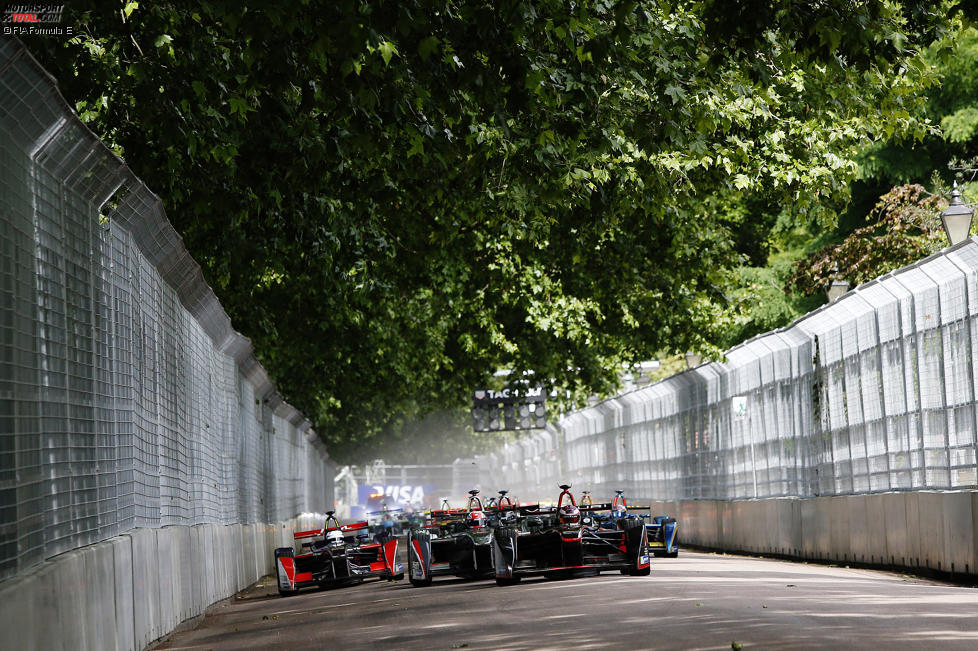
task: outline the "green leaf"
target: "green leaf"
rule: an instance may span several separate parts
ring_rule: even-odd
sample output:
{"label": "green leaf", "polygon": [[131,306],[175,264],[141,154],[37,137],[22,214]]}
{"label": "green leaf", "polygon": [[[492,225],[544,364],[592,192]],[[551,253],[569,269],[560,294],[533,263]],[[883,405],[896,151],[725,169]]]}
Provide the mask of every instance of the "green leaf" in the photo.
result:
{"label": "green leaf", "polygon": [[428,36],[428,37],[421,39],[418,45],[418,52],[422,59],[426,62],[437,49],[440,42],[439,38],[434,36]]}
{"label": "green leaf", "polygon": [[680,87],[673,84],[669,84],[666,88],[664,92],[671,97],[674,104],[680,101],[684,98],[686,94],[684,90]]}
{"label": "green leaf", "polygon": [[389,41],[384,41],[379,44],[378,49],[384,61],[385,65],[389,65],[393,55],[397,54],[397,50],[394,44]]}

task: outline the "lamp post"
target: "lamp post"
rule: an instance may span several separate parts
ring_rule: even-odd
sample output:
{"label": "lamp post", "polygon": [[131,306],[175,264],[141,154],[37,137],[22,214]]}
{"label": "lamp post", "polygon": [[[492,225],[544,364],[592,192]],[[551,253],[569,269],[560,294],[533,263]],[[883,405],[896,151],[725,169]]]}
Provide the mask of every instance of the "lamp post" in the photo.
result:
{"label": "lamp post", "polygon": [[826,293],[828,300],[830,303],[842,296],[849,290],[850,286],[847,281],[838,279],[833,279],[827,288]]}
{"label": "lamp post", "polygon": [[949,205],[941,214],[942,223],[949,242],[952,246],[965,240],[969,236],[974,210],[962,200],[961,194],[955,180]]}
{"label": "lamp post", "polygon": [[830,303],[842,296],[849,290],[850,286],[848,282],[839,277],[839,271],[838,264],[835,264],[831,272],[832,278],[825,290],[828,300]]}

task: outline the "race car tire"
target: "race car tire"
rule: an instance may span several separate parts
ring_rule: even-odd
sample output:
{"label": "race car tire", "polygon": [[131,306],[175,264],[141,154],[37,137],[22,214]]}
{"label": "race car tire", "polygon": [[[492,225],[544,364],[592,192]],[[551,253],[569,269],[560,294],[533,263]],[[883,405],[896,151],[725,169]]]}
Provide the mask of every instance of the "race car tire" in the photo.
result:
{"label": "race car tire", "polygon": [[[494,544],[502,548],[505,542],[505,547],[511,549],[515,549],[515,542],[518,536],[518,530],[511,527],[501,527],[494,530],[493,534],[495,539]],[[520,582],[522,577],[518,576],[502,577],[496,575],[496,583],[500,586],[505,586],[514,585]],[[515,557],[510,560],[515,567],[516,559]]]}
{"label": "race car tire", "polygon": [[408,532],[407,547],[408,565],[407,572],[411,585],[415,587],[426,587],[432,585],[432,578],[430,574],[424,579],[418,579],[414,578],[413,566],[416,561],[412,543],[413,539],[423,540],[430,538],[430,534],[423,532],[415,532],[412,530]]}
{"label": "race car tire", "polygon": [[[637,561],[638,556],[647,553],[647,542],[645,536],[645,523],[638,519],[624,521],[624,528],[626,543],[629,547],[629,552],[635,554],[633,562]],[[622,572],[630,576],[649,576],[651,572],[651,566],[640,569],[633,565]],[[641,542],[645,549],[634,549],[635,544]],[[636,537],[636,530],[642,530]]]}

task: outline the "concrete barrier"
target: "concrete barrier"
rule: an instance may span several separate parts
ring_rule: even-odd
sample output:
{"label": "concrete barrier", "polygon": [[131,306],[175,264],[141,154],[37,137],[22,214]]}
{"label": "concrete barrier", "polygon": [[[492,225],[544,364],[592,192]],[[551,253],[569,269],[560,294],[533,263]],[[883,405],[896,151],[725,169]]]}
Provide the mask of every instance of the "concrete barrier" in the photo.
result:
{"label": "concrete barrier", "polygon": [[[56,574],[51,573],[51,579],[56,579],[60,590],[66,597],[60,599],[58,595],[52,595],[56,612],[49,625],[54,626],[59,630],[57,648],[67,650],[69,638],[76,644],[89,648],[97,648],[88,646],[92,641],[87,629],[92,625],[87,618],[87,603],[90,599],[101,599],[101,597],[89,594],[89,588],[86,584],[86,565],[85,560],[86,550],[72,550],[61,555]],[[96,587],[98,582],[92,577]]]}
{"label": "concrete barrier", "polygon": [[82,612],[84,621],[85,641],[84,648],[113,649],[116,645],[116,609],[114,552],[112,545],[95,545],[79,550],[84,564],[80,569],[83,586],[79,594],[84,594]]}
{"label": "concrete barrier", "polygon": [[[918,501],[918,513],[916,534],[921,554],[921,566],[936,570],[950,569],[945,554],[944,504],[946,500],[944,494],[932,492],[922,492],[915,494]],[[913,520],[908,523],[913,527]]]}
{"label": "concrete barrier", "polygon": [[106,544],[110,546],[113,558],[113,572],[114,584],[113,591],[116,627],[114,648],[120,651],[133,648],[135,641],[134,616],[133,565],[132,543],[131,536],[120,536],[109,540]]}
{"label": "concrete barrier", "polygon": [[729,502],[717,502],[717,528],[715,538],[715,544],[722,548],[731,548],[734,529],[734,510],[733,503]]}
{"label": "concrete barrier", "polygon": [[929,569],[945,573],[975,575],[978,564],[978,491],[927,491],[813,498],[776,498],[761,500],[713,501],[701,500],[678,503],[653,503],[653,512],[671,512],[680,522],[681,541],[687,544],[721,550],[762,554],[767,553],[807,559]]}
{"label": "concrete barrier", "polygon": [[23,576],[17,576],[7,580],[0,587],[0,596],[3,600],[3,606],[0,610],[0,647],[7,649],[39,649],[44,647],[37,638],[42,626],[42,613],[38,603],[38,591],[36,587],[36,572],[32,570]]}
{"label": "concrete barrier", "polygon": [[889,550],[885,517],[884,495],[864,495],[866,516],[865,543],[860,552],[864,557],[867,550],[873,550],[883,559],[882,564],[893,565],[889,558],[891,554]]}
{"label": "concrete barrier", "polygon": [[[848,531],[847,550],[843,560],[864,561],[874,554],[875,548],[871,544],[869,538],[869,527],[866,496],[860,495],[843,497],[844,502],[843,507],[848,519],[847,527]],[[877,561],[882,553],[876,551]],[[885,555],[885,549],[881,552]]]}
{"label": "concrete barrier", "polygon": [[[978,535],[973,535],[973,557],[974,561],[966,571],[966,573],[973,574],[978,574]],[[972,519],[973,525],[978,525],[978,492],[971,493],[972,503]]]}
{"label": "concrete barrier", "polygon": [[778,521],[778,536],[775,545],[774,553],[782,555],[791,555],[798,546],[798,535],[797,508],[798,500],[783,498],[774,500],[777,506],[776,510]]}
{"label": "concrete barrier", "polygon": [[132,555],[132,567],[131,571],[134,597],[133,603],[134,617],[134,647],[140,650],[163,634],[160,606],[161,598],[161,588],[157,587],[159,583],[159,575],[157,543],[157,531],[152,529],[136,529],[125,535],[131,539]]}
{"label": "concrete barrier", "polygon": [[171,554],[173,566],[173,577],[179,577],[179,581],[174,586],[174,610],[177,615],[176,625],[201,613],[203,608],[194,600],[192,572],[193,559],[199,556],[200,550],[193,544],[192,527],[184,526],[168,527],[172,532],[173,539],[176,544]]}
{"label": "concrete barrier", "polygon": [[975,566],[974,549],[974,522],[972,516],[972,494],[959,492],[940,494],[942,498],[943,514],[944,564],[944,570],[954,573],[970,573],[970,568]]}
{"label": "concrete barrier", "polygon": [[189,528],[190,542],[191,549],[194,551],[188,560],[188,568],[190,583],[190,599],[193,610],[191,617],[195,617],[203,613],[204,604],[211,603],[207,600],[205,575],[213,565],[213,560],[210,555],[205,543],[204,525],[197,525]]}
{"label": "concrete barrier", "polygon": [[816,534],[818,524],[816,510],[816,500],[804,499],[800,501],[800,523],[801,535],[800,546],[798,555],[802,558],[813,558],[816,556],[817,546],[819,542]]}
{"label": "concrete barrier", "polygon": [[0,649],[139,650],[169,633],[182,622],[201,615],[209,605],[229,597],[272,571],[273,548],[292,541],[292,523],[270,525],[223,525],[170,526],[159,529],[136,529],[101,543],[60,554],[0,584]]}
{"label": "concrete barrier", "polygon": [[142,586],[136,585],[135,590],[156,591],[159,619],[152,631],[154,639],[162,636],[179,622],[175,608],[174,589],[179,577],[176,573],[177,569],[173,554],[178,552],[173,534],[173,527],[166,527],[152,531],[157,537],[156,548],[156,571],[152,578],[153,584]]}
{"label": "concrete barrier", "polygon": [[848,560],[850,552],[850,536],[848,508],[850,504],[847,497],[831,497],[824,500],[819,500],[818,509],[822,516],[822,521],[829,531],[829,547],[823,551],[825,559]]}
{"label": "concrete barrier", "polygon": [[886,550],[885,555],[889,558],[889,565],[910,567],[915,564],[912,559],[916,556],[910,552],[910,534],[907,522],[907,493],[891,493],[880,495],[879,498],[882,504],[885,531],[884,536]]}

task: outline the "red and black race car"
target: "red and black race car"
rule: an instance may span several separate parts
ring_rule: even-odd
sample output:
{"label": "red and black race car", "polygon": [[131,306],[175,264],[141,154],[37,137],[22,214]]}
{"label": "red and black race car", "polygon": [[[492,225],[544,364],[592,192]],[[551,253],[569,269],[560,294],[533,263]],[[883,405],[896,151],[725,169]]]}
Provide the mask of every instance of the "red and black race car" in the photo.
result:
{"label": "red and black race car", "polygon": [[274,551],[278,576],[279,592],[282,596],[294,595],[302,588],[315,586],[322,587],[360,583],[368,577],[392,580],[403,578],[402,564],[397,563],[397,540],[383,535],[378,536],[373,543],[368,543],[368,522],[361,522],[340,526],[332,511],[328,513],[323,529],[295,532],[294,537],[297,542],[301,541],[298,555],[293,547],[278,548]]}
{"label": "red and black race car", "polygon": [[528,509],[520,509],[521,515],[518,526],[500,526],[494,530],[492,540],[493,560],[497,585],[517,584],[524,576],[542,575],[553,578],[592,574],[613,570],[629,575],[646,576],[650,574],[650,562],[645,525],[641,519],[622,519],[614,529],[602,528],[593,518],[593,511],[611,508],[609,504],[591,504],[579,509],[568,485],[562,485],[556,508],[539,508],[536,513]]}

